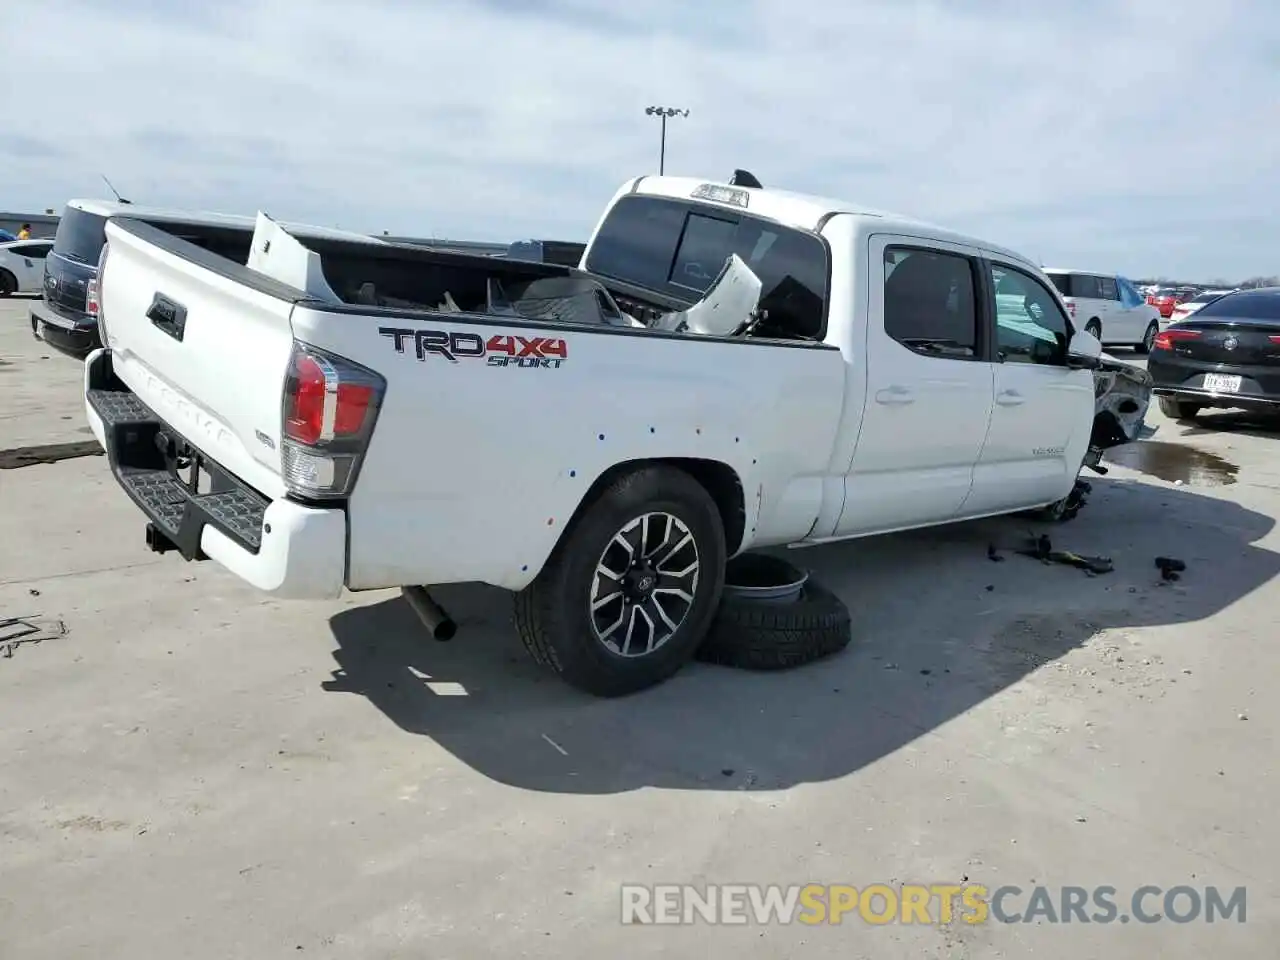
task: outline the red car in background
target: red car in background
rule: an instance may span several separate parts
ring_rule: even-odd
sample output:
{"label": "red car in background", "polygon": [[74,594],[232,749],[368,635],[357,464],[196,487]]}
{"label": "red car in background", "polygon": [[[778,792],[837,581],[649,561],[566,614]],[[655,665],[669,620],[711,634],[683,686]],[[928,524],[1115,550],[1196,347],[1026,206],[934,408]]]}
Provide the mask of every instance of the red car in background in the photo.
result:
{"label": "red car in background", "polygon": [[1170,319],[1175,308],[1185,300],[1193,296],[1194,292],[1184,291],[1168,288],[1161,288],[1147,298],[1147,303],[1157,308],[1162,319]]}

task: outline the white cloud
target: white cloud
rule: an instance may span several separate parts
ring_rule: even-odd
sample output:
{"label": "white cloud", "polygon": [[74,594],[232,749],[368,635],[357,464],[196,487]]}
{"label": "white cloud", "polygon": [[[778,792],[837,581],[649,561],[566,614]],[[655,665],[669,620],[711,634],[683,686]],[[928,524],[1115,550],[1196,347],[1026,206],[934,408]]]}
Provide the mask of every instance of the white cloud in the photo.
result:
{"label": "white cloud", "polygon": [[642,111],[651,102],[690,108],[668,128],[668,171],[718,178],[743,165],[769,184],[833,195],[954,225],[1048,261],[1190,277],[1280,272],[1268,220],[1280,143],[1276,114],[1280,8],[1260,0],[1075,0],[1071,3],[749,0],[619,2],[615,0],[228,0],[202,7],[173,0],[50,0],[26,5],[10,44],[29,79],[6,71],[0,111],[30,121],[0,138],[6,207],[41,210],[74,195],[101,195],[100,171],[136,201],[251,212],[259,206],[276,215],[360,229],[479,238],[584,237],[616,185],[657,165],[658,125]]}

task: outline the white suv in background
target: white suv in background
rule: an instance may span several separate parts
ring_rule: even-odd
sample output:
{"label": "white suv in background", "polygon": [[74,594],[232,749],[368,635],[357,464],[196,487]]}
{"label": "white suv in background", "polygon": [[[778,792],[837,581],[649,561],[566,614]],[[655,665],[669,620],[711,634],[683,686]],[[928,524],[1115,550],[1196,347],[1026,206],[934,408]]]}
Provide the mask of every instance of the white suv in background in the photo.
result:
{"label": "white suv in background", "polygon": [[1130,281],[1121,276],[1062,269],[1045,268],[1045,272],[1061,294],[1073,318],[1080,327],[1090,332],[1105,345],[1131,346],[1139,353],[1148,353],[1160,327],[1160,316],[1157,308],[1149,304]]}

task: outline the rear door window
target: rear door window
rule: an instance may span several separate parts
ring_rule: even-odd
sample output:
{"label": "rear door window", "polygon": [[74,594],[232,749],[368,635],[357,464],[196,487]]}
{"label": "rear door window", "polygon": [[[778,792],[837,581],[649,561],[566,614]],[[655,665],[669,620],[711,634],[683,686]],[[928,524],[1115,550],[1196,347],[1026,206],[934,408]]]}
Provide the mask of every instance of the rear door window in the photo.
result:
{"label": "rear door window", "polygon": [[12,253],[24,257],[34,259],[45,259],[49,248],[48,244],[38,243],[30,243],[28,244],[19,244],[6,248]]}
{"label": "rear door window", "polygon": [[1072,274],[1071,279],[1072,296],[1079,298],[1102,299],[1102,294],[1097,276],[1079,274]]}
{"label": "rear door window", "polygon": [[927,249],[895,246],[886,249],[884,259],[884,330],[891,338],[913,352],[940,359],[978,359],[981,343],[973,260],[957,254]]}
{"label": "rear door window", "polygon": [[718,276],[730,254],[737,253],[762,282],[761,307],[768,315],[755,330],[758,336],[797,339],[822,339],[825,329],[829,277],[828,248],[819,236],[739,212],[675,199],[634,195],[621,198],[611,209],[588,252],[585,269],[601,277],[640,287],[682,303],[695,303]]}
{"label": "rear door window", "polygon": [[1099,285],[1101,299],[1119,301],[1120,297],[1116,281],[1114,277],[1100,277],[1096,278]]}

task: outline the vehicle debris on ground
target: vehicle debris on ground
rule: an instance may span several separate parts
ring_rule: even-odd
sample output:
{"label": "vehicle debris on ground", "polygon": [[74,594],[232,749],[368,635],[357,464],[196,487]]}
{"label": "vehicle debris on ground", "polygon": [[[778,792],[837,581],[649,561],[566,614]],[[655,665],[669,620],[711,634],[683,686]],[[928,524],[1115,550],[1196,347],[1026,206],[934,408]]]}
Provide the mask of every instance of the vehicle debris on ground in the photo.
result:
{"label": "vehicle debris on ground", "polygon": [[39,616],[0,617],[0,658],[11,659],[19,645],[38,644],[48,639],[56,639],[66,636],[68,631],[65,623],[61,620],[46,618]]}

